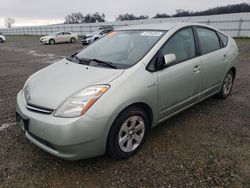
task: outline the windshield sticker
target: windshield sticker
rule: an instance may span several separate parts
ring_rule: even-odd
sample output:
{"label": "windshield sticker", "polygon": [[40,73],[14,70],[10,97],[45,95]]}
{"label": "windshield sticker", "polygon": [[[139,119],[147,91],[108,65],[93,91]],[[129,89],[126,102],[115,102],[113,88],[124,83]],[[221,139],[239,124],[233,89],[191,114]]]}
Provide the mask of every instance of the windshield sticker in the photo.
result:
{"label": "windshield sticker", "polygon": [[143,36],[149,36],[158,37],[162,35],[162,32],[144,32],[140,35]]}

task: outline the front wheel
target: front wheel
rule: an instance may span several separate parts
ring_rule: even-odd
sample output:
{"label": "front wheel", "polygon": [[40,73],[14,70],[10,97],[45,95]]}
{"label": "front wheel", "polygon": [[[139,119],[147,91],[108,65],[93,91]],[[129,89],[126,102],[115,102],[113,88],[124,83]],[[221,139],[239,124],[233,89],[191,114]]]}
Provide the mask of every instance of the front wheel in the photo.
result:
{"label": "front wheel", "polygon": [[232,90],[234,81],[234,73],[230,70],[226,75],[223,81],[220,92],[216,95],[221,99],[224,99],[228,97],[230,94]]}
{"label": "front wheel", "polygon": [[3,43],[3,39],[1,37],[0,39],[0,43]]}
{"label": "front wheel", "polygon": [[145,140],[145,139],[149,132],[150,127],[148,118],[144,111],[142,110],[138,107],[137,106],[133,106],[124,110],[117,118],[112,126],[112,127],[109,134],[107,145],[107,151],[109,154],[115,158],[120,159],[128,158],[137,152],[142,146]]}

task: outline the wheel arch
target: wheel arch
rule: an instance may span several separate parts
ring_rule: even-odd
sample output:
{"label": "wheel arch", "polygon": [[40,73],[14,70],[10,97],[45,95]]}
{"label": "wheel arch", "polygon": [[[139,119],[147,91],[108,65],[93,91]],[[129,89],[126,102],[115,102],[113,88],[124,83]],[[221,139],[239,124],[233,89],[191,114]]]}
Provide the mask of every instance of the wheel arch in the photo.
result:
{"label": "wheel arch", "polygon": [[234,80],[236,76],[236,68],[234,67],[232,67],[228,70],[233,72]]}
{"label": "wheel arch", "polygon": [[141,109],[145,112],[149,120],[150,127],[152,127],[153,120],[153,116],[154,117],[152,108],[147,104],[144,102],[136,102],[134,103],[133,103],[127,106],[120,111],[117,115],[115,119],[120,115],[118,114],[120,114],[127,109],[133,106],[139,107]]}
{"label": "wheel arch", "polygon": [[70,38],[70,42],[73,38],[76,42],[76,37],[75,36],[71,36]]}
{"label": "wheel arch", "polygon": [[54,40],[55,44],[56,42],[57,41],[53,38],[51,38],[47,41],[51,42],[49,41]]}
{"label": "wheel arch", "polygon": [[149,119],[150,130],[152,128],[153,122],[153,113],[152,109],[149,105],[144,102],[135,102],[133,103],[132,103],[128,105],[117,113],[115,118],[112,121],[111,125],[108,130],[107,133],[106,137],[105,138],[106,142],[105,140],[105,153],[108,153],[108,145],[110,132],[113,126],[114,126],[114,122],[116,121],[120,114],[129,108],[134,107],[138,107],[143,110],[146,114],[146,115]]}

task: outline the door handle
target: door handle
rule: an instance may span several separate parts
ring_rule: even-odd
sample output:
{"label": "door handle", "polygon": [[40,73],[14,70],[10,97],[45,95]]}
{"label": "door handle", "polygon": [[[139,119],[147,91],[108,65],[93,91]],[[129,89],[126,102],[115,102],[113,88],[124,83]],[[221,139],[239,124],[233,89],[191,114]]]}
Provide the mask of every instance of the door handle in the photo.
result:
{"label": "door handle", "polygon": [[194,73],[200,72],[201,68],[199,65],[197,65],[193,68],[193,72],[196,72]]}

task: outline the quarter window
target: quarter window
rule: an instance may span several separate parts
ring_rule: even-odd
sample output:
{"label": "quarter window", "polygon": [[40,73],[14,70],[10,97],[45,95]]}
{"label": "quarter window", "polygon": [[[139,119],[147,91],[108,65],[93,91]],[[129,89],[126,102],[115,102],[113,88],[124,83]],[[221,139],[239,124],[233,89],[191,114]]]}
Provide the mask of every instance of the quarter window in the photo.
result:
{"label": "quarter window", "polygon": [[209,29],[203,28],[197,28],[198,37],[199,39],[201,52],[202,54],[206,54],[217,50],[220,49],[220,44],[219,39],[215,31]]}
{"label": "quarter window", "polygon": [[169,54],[175,54],[176,56],[176,63],[180,63],[181,62],[195,57],[196,55],[196,50],[194,37],[193,32],[191,28],[187,28],[177,32],[167,43],[162,49],[162,55]]}
{"label": "quarter window", "polygon": [[225,47],[226,47],[228,43],[228,37],[225,35],[219,32],[218,33],[218,34],[222,42],[224,48]]}

